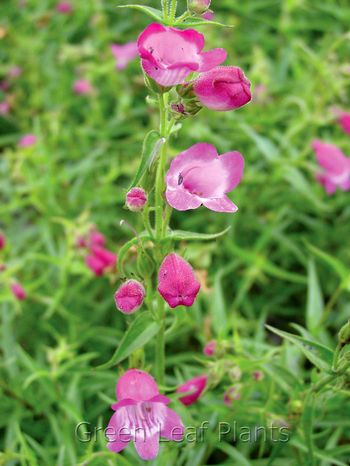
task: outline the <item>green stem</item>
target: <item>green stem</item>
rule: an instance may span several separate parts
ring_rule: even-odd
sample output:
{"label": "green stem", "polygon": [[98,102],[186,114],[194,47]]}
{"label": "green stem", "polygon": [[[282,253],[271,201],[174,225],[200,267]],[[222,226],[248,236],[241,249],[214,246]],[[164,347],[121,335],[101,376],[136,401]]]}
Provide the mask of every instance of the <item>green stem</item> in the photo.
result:
{"label": "green stem", "polygon": [[163,13],[164,22],[167,23],[168,19],[169,1],[170,0],[161,0],[161,4]]}
{"label": "green stem", "polygon": [[324,310],[321,322],[321,324],[325,322],[329,316],[329,315],[333,308],[342,291],[342,284],[340,284],[336,290],[334,292],[330,298]]}
{"label": "green stem", "polygon": [[159,318],[160,328],[156,340],[155,365],[155,373],[158,384],[164,385],[165,369],[165,310],[164,303],[160,295],[158,293],[157,300],[157,306],[159,314]]}

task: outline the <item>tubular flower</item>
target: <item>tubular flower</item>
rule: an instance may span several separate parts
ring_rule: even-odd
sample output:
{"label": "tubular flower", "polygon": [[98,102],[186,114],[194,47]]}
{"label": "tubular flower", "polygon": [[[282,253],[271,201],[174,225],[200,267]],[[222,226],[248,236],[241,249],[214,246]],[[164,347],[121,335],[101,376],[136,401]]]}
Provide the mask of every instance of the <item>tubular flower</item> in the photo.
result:
{"label": "tubular flower", "polygon": [[174,308],[180,305],[183,305],[189,307],[193,305],[200,288],[200,284],[195,277],[193,270],[189,263],[175,253],[171,253],[165,257],[160,267],[158,277],[158,291],[171,308]]}
{"label": "tubular flower", "polygon": [[78,95],[88,95],[92,93],[93,92],[93,88],[91,84],[88,80],[84,79],[79,79],[75,81],[73,85],[73,91]]}
{"label": "tubular flower", "polygon": [[350,190],[350,159],[344,155],[342,151],[336,146],[332,144],[325,143],[316,139],[312,144],[312,147],[316,154],[317,161],[323,170],[316,177],[317,181],[325,187],[326,192],[330,195],[335,193],[337,187],[344,191]]}
{"label": "tubular flower", "polygon": [[206,143],[197,143],[174,158],[167,174],[166,183],[167,184],[166,195],[167,202],[174,208],[181,211],[195,209],[202,205],[214,211],[233,213],[237,211],[238,207],[228,198],[226,194],[234,189],[239,183],[243,175],[244,164],[244,160],[241,154],[237,152],[229,152],[219,156],[214,146]]}
{"label": "tubular flower", "polygon": [[132,441],[139,456],[144,460],[151,460],[157,457],[159,450],[159,443],[160,437],[175,441],[181,441],[184,434],[184,427],[179,415],[166,406],[171,402],[168,398],[160,394],[156,382],[150,375],[143,371],[130,368],[119,380],[116,387],[117,403],[111,406],[115,412],[110,420],[106,431],[106,435],[109,441],[107,445],[108,449],[117,453],[121,451]]}
{"label": "tubular flower", "polygon": [[200,375],[189,380],[177,388],[176,393],[183,393],[189,392],[178,400],[183,404],[187,406],[193,404],[198,400],[201,395],[207,384],[207,375]]}
{"label": "tubular flower", "polygon": [[1,232],[0,233],[0,250],[4,249],[6,244],[6,239],[5,235]]}
{"label": "tubular flower", "polygon": [[350,134],[350,113],[345,112],[341,112],[339,116],[339,123],[345,133]]}
{"label": "tubular flower", "polygon": [[26,292],[21,284],[17,282],[15,282],[11,284],[11,290],[13,294],[16,299],[21,301],[26,299],[27,295]]}
{"label": "tubular flower", "polygon": [[162,86],[172,86],[184,83],[186,78],[193,72],[204,72],[209,70],[220,64],[226,59],[227,55],[226,50],[219,48],[206,52],[202,52],[204,45],[204,36],[193,29],[181,30],[170,27],[166,27],[157,23],[153,23],[146,28],[141,34],[138,39],[138,47],[143,69],[152,79]]}
{"label": "tubular flower", "polygon": [[237,109],[248,103],[251,99],[250,82],[245,76],[243,72],[239,67],[227,66],[217,67],[207,72],[200,75],[194,82],[193,87],[193,91],[203,106],[216,111],[227,111]]}
{"label": "tubular flower", "polygon": [[24,135],[20,140],[18,144],[19,147],[28,147],[32,146],[36,143],[37,139],[37,138],[35,135],[31,134],[26,134],[28,135]]}
{"label": "tubular flower", "polygon": [[132,41],[125,44],[112,44],[111,47],[112,54],[113,54],[117,61],[116,68],[120,70],[124,69],[128,63],[138,56],[138,49],[136,41]]}
{"label": "tubular flower", "polygon": [[121,285],[115,294],[115,302],[118,309],[122,312],[126,314],[131,314],[138,310],[142,304],[144,300],[145,296],[145,290],[142,284],[136,280],[130,279]]}
{"label": "tubular flower", "polygon": [[203,349],[203,353],[207,356],[209,356],[209,357],[214,355],[216,351],[217,344],[216,340],[211,340],[205,345]]}

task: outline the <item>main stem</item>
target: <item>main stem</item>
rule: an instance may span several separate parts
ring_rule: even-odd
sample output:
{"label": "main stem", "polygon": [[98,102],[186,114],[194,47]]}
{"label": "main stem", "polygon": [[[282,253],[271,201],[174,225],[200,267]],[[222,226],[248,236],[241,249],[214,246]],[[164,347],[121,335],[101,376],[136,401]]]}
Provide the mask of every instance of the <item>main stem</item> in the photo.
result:
{"label": "main stem", "polygon": [[[170,125],[168,129],[168,93],[159,94],[159,103],[160,125],[159,129],[160,137],[164,138],[165,142],[161,148],[157,167],[155,187],[155,232],[157,259],[160,265],[162,258],[162,240],[166,232],[163,227],[164,203],[163,199],[164,185],[164,176],[167,153],[167,149]],[[157,380],[160,385],[164,385],[165,365],[165,306],[163,300],[159,294],[157,294],[157,308],[158,320],[160,327],[156,340],[155,369]]]}

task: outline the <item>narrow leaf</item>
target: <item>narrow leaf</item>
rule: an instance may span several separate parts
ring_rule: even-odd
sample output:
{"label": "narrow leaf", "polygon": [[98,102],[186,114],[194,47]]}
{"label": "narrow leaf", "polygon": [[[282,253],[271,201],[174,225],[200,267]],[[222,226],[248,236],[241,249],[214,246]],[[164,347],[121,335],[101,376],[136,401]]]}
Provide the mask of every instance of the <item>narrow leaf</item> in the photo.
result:
{"label": "narrow leaf", "polygon": [[207,234],[191,232],[179,230],[175,230],[170,232],[168,237],[165,239],[167,240],[169,239],[182,241],[183,240],[211,240],[215,239],[224,235],[229,231],[231,227],[228,227],[220,232],[211,234]]}
{"label": "narrow leaf", "polygon": [[324,307],[324,304],[321,290],[317,274],[317,272],[314,260],[310,260],[308,264],[308,292],[307,299],[306,320],[306,324],[307,328],[312,334],[316,334],[322,319],[322,315]]}
{"label": "narrow leaf", "polygon": [[139,166],[134,178],[129,187],[129,190],[137,185],[140,181],[146,170],[149,165],[150,160],[155,156],[154,151],[155,147],[158,147],[157,143],[160,137],[158,131],[152,130],[147,133],[143,142],[142,152]]}
{"label": "narrow leaf", "polygon": [[133,4],[129,4],[131,5],[121,5],[116,7],[121,8],[128,8],[140,11],[158,21],[162,21],[163,19],[163,15],[162,11],[148,6]]}
{"label": "narrow leaf", "polygon": [[97,369],[106,369],[118,364],[125,359],[136,350],[142,347],[152,339],[157,333],[159,331],[160,325],[154,321],[150,312],[147,311],[140,314],[132,323],[122,339],[116,351],[110,360],[106,363],[97,367]]}

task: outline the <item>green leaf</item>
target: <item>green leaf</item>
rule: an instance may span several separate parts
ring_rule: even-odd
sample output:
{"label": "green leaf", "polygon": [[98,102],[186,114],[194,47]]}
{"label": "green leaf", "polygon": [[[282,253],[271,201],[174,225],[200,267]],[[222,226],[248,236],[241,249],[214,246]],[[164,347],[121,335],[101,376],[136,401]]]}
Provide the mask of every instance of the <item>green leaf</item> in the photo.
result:
{"label": "green leaf", "polygon": [[162,21],[163,19],[163,14],[161,10],[157,9],[148,6],[133,4],[129,4],[131,5],[121,5],[116,7],[121,8],[128,8],[140,11],[158,21]]}
{"label": "green leaf", "polygon": [[266,328],[272,332],[289,341],[296,345],[300,349],[301,349],[309,361],[317,367],[322,370],[329,371],[331,367],[333,359],[333,351],[329,348],[321,344],[305,338],[286,332],[280,330],[275,328],[268,325],[265,325]]}
{"label": "green leaf", "polygon": [[343,281],[347,281],[349,276],[349,271],[345,265],[340,261],[334,257],[312,245],[308,243],[307,244],[307,245],[311,252],[312,252],[317,256],[326,262],[339,276]]}
{"label": "green leaf", "polygon": [[130,185],[128,189],[129,190],[134,187],[139,183],[145,172],[147,168],[150,164],[153,158],[156,156],[160,146],[159,142],[161,141],[159,133],[154,130],[152,130],[147,133],[143,142],[142,152],[139,166],[134,178]]}
{"label": "green leaf", "polygon": [[306,325],[308,330],[313,334],[315,334],[321,322],[324,306],[323,298],[317,274],[317,272],[314,260],[309,260],[308,267],[308,293],[307,298],[306,321]]}
{"label": "green leaf", "polygon": [[181,21],[175,22],[175,24],[174,25],[182,27],[193,27],[207,25],[219,26],[222,27],[232,28],[235,26],[230,25],[226,25],[222,23],[215,21],[207,20],[200,18],[195,17],[191,17],[191,18]]}
{"label": "green leaf", "polygon": [[137,316],[126,332],[116,351],[110,360],[106,363],[97,367],[97,369],[106,369],[118,364],[125,359],[136,350],[142,347],[152,339],[157,333],[160,327],[159,323],[155,322],[150,312],[146,311]]}
{"label": "green leaf", "polygon": [[168,236],[165,240],[171,239],[172,240],[176,240],[180,241],[185,240],[194,240],[192,241],[199,240],[203,241],[206,240],[211,240],[215,239],[224,235],[229,231],[231,227],[228,227],[220,232],[211,234],[206,234],[177,230],[171,231]]}

